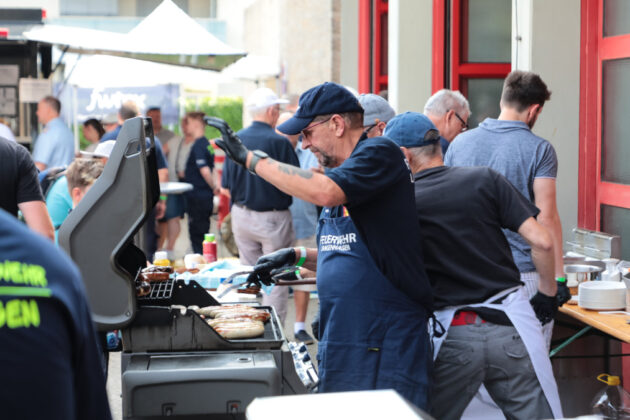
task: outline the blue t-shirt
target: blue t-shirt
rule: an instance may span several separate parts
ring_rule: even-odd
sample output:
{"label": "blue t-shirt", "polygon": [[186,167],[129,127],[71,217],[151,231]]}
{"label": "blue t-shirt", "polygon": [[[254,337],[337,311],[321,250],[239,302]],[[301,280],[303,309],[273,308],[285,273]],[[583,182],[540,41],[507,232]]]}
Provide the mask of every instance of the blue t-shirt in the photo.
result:
{"label": "blue t-shirt", "polygon": [[56,167],[68,165],[74,160],[74,137],[72,133],[59,116],[47,123],[44,129],[37,138],[34,146],[33,155],[33,161],[42,163],[49,167]]}
{"label": "blue t-shirt", "polygon": [[346,206],[359,234],[366,245],[374,261],[384,276],[416,302],[421,303],[427,310],[432,311],[432,297],[430,284],[424,268],[420,227],[418,222],[414,197],[414,187],[412,174],[401,150],[393,141],[383,136],[360,140],[350,156],[338,167],[331,169],[326,173],[344,192],[347,198]]}
{"label": "blue t-shirt", "polygon": [[48,240],[34,233],[4,211],[0,210],[0,310],[0,368],[4,385],[0,397],[3,418],[88,419],[111,419],[101,355],[84,288],[78,269],[66,254],[59,250]]}
{"label": "blue t-shirt", "polygon": [[[518,121],[507,121],[488,118],[480,124],[478,128],[466,131],[458,135],[451,144],[445,156],[445,164],[449,166],[487,166],[504,175],[530,202],[535,203],[533,185],[535,178],[556,178],[558,165],[556,153],[552,145],[547,141],[533,134],[526,123]],[[531,257],[531,248],[519,234],[508,230],[503,230],[510,244],[515,262],[520,272],[531,272],[536,270]]]}
{"label": "blue t-shirt", "polygon": [[[315,235],[317,227],[317,222],[318,218],[317,207],[313,204],[295,197],[293,197],[293,202],[289,209],[291,211],[296,239],[302,239],[311,237]],[[319,164],[316,157],[310,150],[302,148],[301,137],[295,149],[300,164],[300,168],[308,170],[319,167]]]}
{"label": "blue t-shirt", "polygon": [[[157,155],[156,153],[157,165],[157,169],[163,169],[168,167],[166,157],[163,151],[161,143],[158,137],[154,136],[156,147]],[[122,127],[120,124],[115,129],[111,131],[104,134],[100,141],[103,142],[109,140],[116,140],[119,134]],[[147,139],[147,147],[151,146],[150,145],[150,141],[151,140]]]}
{"label": "blue t-shirt", "polygon": [[[223,170],[221,186],[230,190],[232,201],[245,206],[250,209],[258,212],[276,210],[287,210],[292,202],[292,197],[284,193],[260,177],[250,174],[247,170],[236,164],[230,159],[226,159]],[[236,133],[249,150],[262,150],[275,160],[295,166],[300,166],[299,162],[290,142],[283,136],[277,134],[271,126],[262,122],[254,121],[252,125]]]}
{"label": "blue t-shirt", "polygon": [[55,233],[56,235],[58,229],[65,220],[73,206],[72,200],[68,188],[67,178],[64,174],[56,180],[51,187],[46,197],[46,205],[54,227],[56,232]]}
{"label": "blue t-shirt", "polygon": [[207,197],[212,198],[213,192],[201,174],[200,169],[207,166],[211,171],[214,167],[214,151],[211,144],[205,136],[196,139],[190,150],[185,169],[185,182],[192,184],[194,188],[187,194],[197,197]]}

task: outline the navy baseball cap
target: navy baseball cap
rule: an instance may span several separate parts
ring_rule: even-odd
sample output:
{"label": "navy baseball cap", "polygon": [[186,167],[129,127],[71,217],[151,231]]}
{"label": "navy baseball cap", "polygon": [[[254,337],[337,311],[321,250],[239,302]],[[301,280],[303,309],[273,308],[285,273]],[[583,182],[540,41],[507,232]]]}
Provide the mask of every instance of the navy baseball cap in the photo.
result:
{"label": "navy baseball cap", "polygon": [[384,135],[392,140],[401,147],[409,148],[425,146],[439,142],[440,138],[439,132],[429,118],[423,114],[412,112],[406,112],[396,116],[388,122],[385,128]]}
{"label": "navy baseball cap", "polygon": [[301,95],[299,101],[299,107],[293,117],[277,127],[279,131],[285,134],[292,135],[298,134],[310,124],[314,118],[320,115],[335,114],[350,112],[356,112],[363,113],[364,111],[358,100],[348,89],[343,86],[333,82],[326,82],[308,90]]}

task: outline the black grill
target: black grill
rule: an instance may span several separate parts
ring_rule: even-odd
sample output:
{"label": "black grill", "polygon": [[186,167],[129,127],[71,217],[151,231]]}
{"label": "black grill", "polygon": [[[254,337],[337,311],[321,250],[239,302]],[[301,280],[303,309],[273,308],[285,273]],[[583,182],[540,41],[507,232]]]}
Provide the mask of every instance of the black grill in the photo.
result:
{"label": "black grill", "polygon": [[150,305],[156,303],[163,304],[165,300],[169,300],[172,298],[175,281],[176,280],[170,279],[166,281],[155,282],[151,282],[151,290],[149,294],[138,298],[138,303],[141,305]]}

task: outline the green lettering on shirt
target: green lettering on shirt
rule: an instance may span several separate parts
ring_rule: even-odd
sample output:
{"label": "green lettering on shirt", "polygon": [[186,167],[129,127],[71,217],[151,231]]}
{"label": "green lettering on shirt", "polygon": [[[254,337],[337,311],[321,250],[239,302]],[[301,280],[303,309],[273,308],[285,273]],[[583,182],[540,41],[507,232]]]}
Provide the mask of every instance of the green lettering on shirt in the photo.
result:
{"label": "green lettering on shirt", "polygon": [[23,322],[20,311],[21,306],[20,304],[20,300],[17,299],[6,302],[6,322],[8,327],[12,329],[17,328],[23,326]]}
{"label": "green lettering on shirt", "polygon": [[39,327],[41,322],[39,309],[36,300],[13,299],[4,304],[0,301],[0,328],[4,327],[6,321],[6,326],[11,329],[20,328]]}

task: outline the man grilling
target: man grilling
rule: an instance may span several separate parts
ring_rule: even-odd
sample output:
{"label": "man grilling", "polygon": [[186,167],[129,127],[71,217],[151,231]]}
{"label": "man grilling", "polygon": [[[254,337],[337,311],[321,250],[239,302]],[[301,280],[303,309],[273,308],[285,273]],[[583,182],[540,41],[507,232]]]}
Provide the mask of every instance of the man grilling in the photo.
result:
{"label": "man grilling", "polygon": [[316,270],[320,304],[319,363],[321,392],[328,392],[392,388],[421,408],[427,409],[431,360],[427,323],[433,301],[421,254],[420,232],[415,211],[411,174],[399,147],[384,137],[368,138],[363,126],[363,109],[356,98],[343,86],[327,82],[308,90],[300,97],[299,108],[293,117],[278,127],[279,131],[290,135],[302,133],[303,147],[315,153],[321,166],[328,168],[325,175],[275,161],[259,151],[250,152],[223,122],[209,119],[208,123],[222,129],[223,139],[217,142],[233,160],[287,193],[323,207],[318,226],[318,249],[286,248],[259,258],[255,270],[267,270],[258,277],[267,280],[271,269],[297,264]]}
{"label": "man grilling", "polygon": [[[438,131],[428,117],[419,113],[408,112],[397,116],[388,123],[384,134],[400,146],[410,163],[415,181],[415,194],[418,218],[421,229],[425,264],[432,286],[437,317],[448,332],[441,339],[434,339],[435,355],[432,415],[439,419],[459,419],[482,382],[507,418],[533,419],[562,417],[557,388],[547,353],[541,325],[553,319],[557,309],[552,236],[533,218],[540,212],[500,174],[487,167],[446,167],[443,163]],[[537,293],[530,304],[502,228],[518,232],[531,245],[533,260],[540,275]]]}

